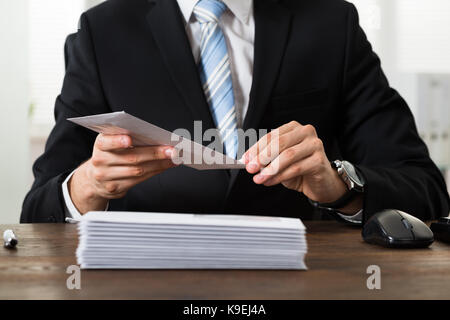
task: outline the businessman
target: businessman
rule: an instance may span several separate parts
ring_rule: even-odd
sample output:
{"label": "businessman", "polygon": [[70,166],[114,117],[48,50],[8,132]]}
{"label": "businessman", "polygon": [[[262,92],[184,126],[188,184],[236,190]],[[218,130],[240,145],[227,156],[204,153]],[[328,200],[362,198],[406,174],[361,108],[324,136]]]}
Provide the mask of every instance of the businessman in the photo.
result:
{"label": "businessman", "polygon": [[[450,201],[443,178],[429,157],[426,147],[418,136],[413,117],[404,100],[390,87],[359,23],[356,8],[343,0],[110,0],[81,15],[78,33],[68,37],[66,44],[66,74],[62,90],[55,107],[56,124],[48,140],[44,154],[34,164],[35,181],[23,204],[21,222],[64,222],[66,218],[77,218],[91,210],[112,210],[288,216],[309,219],[327,218],[328,214],[348,223],[361,224],[377,211],[389,208],[401,209],[422,219],[430,219],[449,214]],[[218,128],[225,152],[235,158],[238,145],[236,129],[278,129],[278,139],[269,135],[252,146],[245,146],[246,170],[225,170],[199,171],[172,163],[174,150],[168,146],[136,147],[128,135],[99,135],[70,123],[65,119],[122,110],[171,131],[182,128],[193,131],[195,121],[201,121],[204,129]],[[263,151],[275,140],[279,145],[279,154],[268,154]]]}

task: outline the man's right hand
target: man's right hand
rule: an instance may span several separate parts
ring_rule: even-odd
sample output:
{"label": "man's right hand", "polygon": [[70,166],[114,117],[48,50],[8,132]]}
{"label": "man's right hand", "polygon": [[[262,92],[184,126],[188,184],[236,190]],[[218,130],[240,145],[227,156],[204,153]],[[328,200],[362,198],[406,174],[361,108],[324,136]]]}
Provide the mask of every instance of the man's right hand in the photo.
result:
{"label": "man's right hand", "polygon": [[94,147],[92,157],[77,169],[69,181],[68,186],[72,201],[79,212],[84,214],[90,211],[102,211],[106,208],[108,200],[121,198],[125,196],[129,189],[138,184],[168,169],[176,166],[171,160],[174,149],[169,146],[133,147],[131,137],[127,135],[110,135],[98,134]]}

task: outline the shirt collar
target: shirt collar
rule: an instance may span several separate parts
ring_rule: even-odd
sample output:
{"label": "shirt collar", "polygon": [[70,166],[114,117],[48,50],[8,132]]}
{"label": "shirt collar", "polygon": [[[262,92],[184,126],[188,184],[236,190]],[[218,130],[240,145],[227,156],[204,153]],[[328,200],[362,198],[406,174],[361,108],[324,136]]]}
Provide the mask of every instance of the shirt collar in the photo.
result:
{"label": "shirt collar", "polygon": [[[253,8],[253,0],[222,0],[227,6],[230,10],[242,23],[246,24],[248,23],[251,11]],[[182,13],[184,17],[186,22],[189,22],[190,20],[195,6],[199,0],[177,0]]]}

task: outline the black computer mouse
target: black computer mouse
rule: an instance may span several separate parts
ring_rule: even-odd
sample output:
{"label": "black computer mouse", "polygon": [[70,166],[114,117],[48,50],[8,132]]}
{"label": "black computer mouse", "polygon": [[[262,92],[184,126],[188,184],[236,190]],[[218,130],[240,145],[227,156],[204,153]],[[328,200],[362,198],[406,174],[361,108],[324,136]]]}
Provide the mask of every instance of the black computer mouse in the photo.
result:
{"label": "black computer mouse", "polygon": [[363,228],[362,235],[364,240],[369,243],[394,248],[422,248],[427,247],[433,243],[434,239],[433,233],[427,225],[417,218],[398,210],[389,209],[378,213],[372,216],[366,223]]}

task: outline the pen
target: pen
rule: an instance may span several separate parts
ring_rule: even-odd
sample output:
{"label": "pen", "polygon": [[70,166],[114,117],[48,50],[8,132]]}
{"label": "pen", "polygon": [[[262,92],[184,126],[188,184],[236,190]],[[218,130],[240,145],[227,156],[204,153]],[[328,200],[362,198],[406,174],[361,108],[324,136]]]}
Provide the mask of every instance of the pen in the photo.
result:
{"label": "pen", "polygon": [[7,248],[11,248],[9,249],[15,248],[18,243],[18,240],[12,230],[9,229],[5,231],[3,235],[4,241],[4,246]]}

